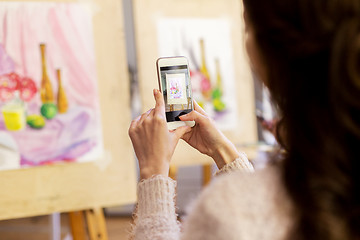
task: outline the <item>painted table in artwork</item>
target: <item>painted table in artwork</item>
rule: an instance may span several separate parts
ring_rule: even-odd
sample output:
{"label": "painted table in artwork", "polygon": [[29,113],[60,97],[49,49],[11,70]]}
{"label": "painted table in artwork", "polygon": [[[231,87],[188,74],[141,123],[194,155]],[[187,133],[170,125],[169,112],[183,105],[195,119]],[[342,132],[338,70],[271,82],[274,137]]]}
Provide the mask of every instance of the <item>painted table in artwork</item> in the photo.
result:
{"label": "painted table in artwork", "polygon": [[[0,119],[0,134],[2,145],[14,150],[19,153],[19,157],[21,166],[32,166],[49,164],[61,161],[70,161],[91,159],[97,151],[99,152],[99,143],[97,133],[93,131],[97,124],[93,120],[95,115],[91,110],[84,107],[74,107],[65,114],[62,114],[53,119],[47,121],[45,126],[41,129],[36,129],[26,126],[22,131],[8,131],[5,125],[4,118]],[[90,158],[85,155],[91,154]]]}

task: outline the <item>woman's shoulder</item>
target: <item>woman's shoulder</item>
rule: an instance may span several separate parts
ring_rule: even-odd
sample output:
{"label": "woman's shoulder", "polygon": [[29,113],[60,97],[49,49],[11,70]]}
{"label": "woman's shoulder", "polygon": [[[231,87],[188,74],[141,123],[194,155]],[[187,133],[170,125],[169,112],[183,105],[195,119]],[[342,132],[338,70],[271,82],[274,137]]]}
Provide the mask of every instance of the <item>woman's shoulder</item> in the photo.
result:
{"label": "woman's shoulder", "polygon": [[282,181],[280,165],[274,164],[261,169],[258,169],[254,172],[244,172],[240,170],[234,171],[230,173],[221,175],[214,179],[212,183],[206,191],[212,192],[212,189],[223,189],[227,193],[231,195],[232,191],[237,192],[240,190],[255,194],[264,194],[268,195],[280,190],[284,190],[284,187]]}
{"label": "woman's shoulder", "polygon": [[[278,166],[269,166],[267,168],[250,173],[237,171],[219,176],[203,191],[194,203],[189,219],[191,222],[204,221],[208,224],[211,219],[217,223],[217,229],[220,227],[222,232],[228,233],[227,239],[242,239],[241,236],[245,239],[252,237],[259,239],[280,239],[287,231],[291,216],[291,203],[287,195],[281,180],[281,172]],[[213,235],[217,236],[217,230],[213,230]],[[205,220],[200,216],[207,216]]]}
{"label": "woman's shoulder", "polygon": [[284,185],[282,181],[281,170],[279,165],[270,165],[265,168],[258,170],[252,173],[244,172],[240,170],[219,176],[205,189],[203,194],[208,199],[210,196],[220,201],[225,200],[229,203],[232,203],[237,206],[241,204],[248,206],[255,206],[258,210],[260,206],[264,209],[273,207],[277,207],[279,203],[289,202]]}

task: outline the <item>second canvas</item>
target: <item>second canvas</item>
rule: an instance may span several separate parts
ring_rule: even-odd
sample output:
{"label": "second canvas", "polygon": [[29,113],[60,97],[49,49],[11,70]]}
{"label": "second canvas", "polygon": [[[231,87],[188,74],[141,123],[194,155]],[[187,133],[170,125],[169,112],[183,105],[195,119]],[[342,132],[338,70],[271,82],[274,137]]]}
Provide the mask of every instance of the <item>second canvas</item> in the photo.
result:
{"label": "second canvas", "polygon": [[[257,142],[253,80],[244,46],[244,22],[241,2],[236,0],[185,0],[180,2],[175,0],[156,0],[146,1],[134,0],[135,30],[140,88],[144,112],[153,106],[152,89],[157,87],[157,78],[155,64],[157,57],[185,56],[189,61],[192,88],[194,98],[205,110],[217,125],[234,144],[240,147],[244,144]],[[174,163],[184,165],[202,163],[210,160],[183,143],[181,143],[174,155]]]}

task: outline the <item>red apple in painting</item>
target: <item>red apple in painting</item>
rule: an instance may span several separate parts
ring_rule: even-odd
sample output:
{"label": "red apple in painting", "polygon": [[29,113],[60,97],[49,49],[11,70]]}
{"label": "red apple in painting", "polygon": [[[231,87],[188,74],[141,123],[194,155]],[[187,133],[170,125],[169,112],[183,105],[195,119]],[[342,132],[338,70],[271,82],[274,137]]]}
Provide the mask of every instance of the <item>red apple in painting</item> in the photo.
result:
{"label": "red apple in painting", "polygon": [[196,71],[190,71],[190,73],[192,84],[193,92],[195,92],[199,91],[204,94],[205,93],[211,91],[211,87],[210,80],[206,78],[206,76],[198,70],[194,70]]}
{"label": "red apple in painting", "polygon": [[27,102],[31,100],[35,95],[37,91],[37,89],[34,81],[31,79],[27,77],[25,77],[20,80],[19,91],[20,89],[20,97],[22,100]]}
{"label": "red apple in painting", "polygon": [[193,93],[198,94],[196,93],[201,92],[201,78],[202,80],[201,74],[200,72],[195,70],[196,71],[190,70],[190,75],[191,79],[192,89]]}
{"label": "red apple in painting", "polygon": [[11,99],[14,95],[15,89],[16,91],[19,87],[20,77],[15,73],[11,73],[9,74],[5,74],[0,76],[0,100],[3,101],[7,101]]}
{"label": "red apple in painting", "polygon": [[6,74],[13,84],[15,90],[16,89],[19,87],[19,83],[21,79],[21,77],[17,74],[13,72],[12,73]]}
{"label": "red apple in painting", "polygon": [[10,100],[11,98],[12,100],[13,95],[14,95],[12,91],[9,89],[5,87],[0,86],[0,101],[1,101],[5,102]]}
{"label": "red apple in painting", "polygon": [[36,85],[34,81],[30,78],[26,77],[21,78],[18,74],[14,73],[8,73],[10,74],[5,74],[0,76],[0,100],[5,102],[11,100],[14,96],[15,91],[18,90],[20,93],[20,98],[24,101],[30,101],[35,95],[37,91]]}

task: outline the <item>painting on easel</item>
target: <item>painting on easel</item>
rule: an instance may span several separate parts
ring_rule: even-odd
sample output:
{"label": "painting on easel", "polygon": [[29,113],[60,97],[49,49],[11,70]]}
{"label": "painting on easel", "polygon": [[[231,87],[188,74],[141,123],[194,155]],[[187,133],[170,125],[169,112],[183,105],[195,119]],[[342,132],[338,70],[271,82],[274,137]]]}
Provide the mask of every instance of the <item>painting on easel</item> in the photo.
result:
{"label": "painting on easel", "polygon": [[160,18],[157,22],[159,55],[163,57],[168,56],[186,56],[189,61],[190,70],[193,94],[194,98],[215,121],[219,128],[223,130],[232,130],[238,125],[237,116],[236,91],[233,64],[230,24],[228,20],[220,18],[208,19],[180,18]]}
{"label": "painting on easel", "polygon": [[9,2],[0,2],[0,9],[0,145],[0,158],[5,156],[6,162],[0,162],[0,169],[11,169],[23,166],[36,166],[60,162],[89,161],[99,158],[103,150],[96,71],[91,14],[83,5],[72,3]]}

